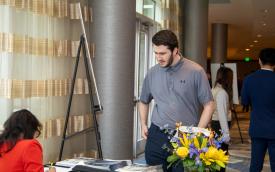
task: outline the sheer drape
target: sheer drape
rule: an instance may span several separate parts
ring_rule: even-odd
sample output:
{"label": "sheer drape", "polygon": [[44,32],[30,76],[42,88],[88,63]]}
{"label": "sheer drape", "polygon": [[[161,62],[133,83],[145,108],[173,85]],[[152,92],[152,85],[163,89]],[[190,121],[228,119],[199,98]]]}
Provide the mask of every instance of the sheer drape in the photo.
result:
{"label": "sheer drape", "polygon": [[[43,124],[43,129],[42,134],[39,139],[43,146],[44,152],[44,162],[53,161],[57,159],[61,140],[60,137],[62,133],[67,104],[75,58],[81,32],[79,17],[76,4],[79,1],[71,0],[0,0],[0,115],[0,129],[4,122],[13,111],[24,108],[28,109],[34,113]],[[86,79],[83,62],[81,61],[74,92],[74,96],[69,125],[68,133],[72,133],[83,129],[91,125],[91,118]],[[64,158],[89,152],[93,147],[93,138],[84,134],[73,138],[65,142]],[[87,31],[92,21],[91,9],[88,5],[87,1],[81,1],[84,13],[84,18],[86,22]]]}
{"label": "sheer drape", "polygon": [[180,19],[181,21],[180,2],[182,0],[161,0],[162,9],[161,14],[162,12],[161,19],[161,25],[163,28],[172,30],[177,36],[180,36],[181,29],[182,25],[181,27],[180,22],[181,24]]}

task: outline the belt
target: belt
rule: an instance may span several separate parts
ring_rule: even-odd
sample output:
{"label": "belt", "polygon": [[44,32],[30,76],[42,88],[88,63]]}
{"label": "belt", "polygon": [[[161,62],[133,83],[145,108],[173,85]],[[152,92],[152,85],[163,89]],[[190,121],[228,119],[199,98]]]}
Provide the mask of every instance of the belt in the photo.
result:
{"label": "belt", "polygon": [[158,126],[153,123],[151,123],[150,129],[152,126],[152,129],[156,130],[165,134],[170,135],[174,135],[176,132],[176,130],[168,129],[166,128],[162,129]]}

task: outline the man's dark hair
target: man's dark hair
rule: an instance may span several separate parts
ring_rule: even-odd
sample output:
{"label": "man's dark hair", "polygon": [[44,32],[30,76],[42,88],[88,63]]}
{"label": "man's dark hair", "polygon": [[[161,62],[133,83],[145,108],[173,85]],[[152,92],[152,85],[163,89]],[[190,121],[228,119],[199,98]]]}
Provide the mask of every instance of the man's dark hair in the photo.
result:
{"label": "man's dark hair", "polygon": [[34,137],[35,131],[36,133],[37,131],[40,136],[42,126],[41,124],[35,116],[29,111],[25,109],[24,109],[12,113],[12,114],[4,124],[4,130],[0,135],[0,147],[4,145],[2,144],[7,144],[8,148],[5,152],[0,152],[1,157],[1,153],[5,153],[11,150],[16,144],[18,140],[23,139],[33,139]]}
{"label": "man's dark hair", "polygon": [[273,65],[271,66],[275,65],[275,49],[273,48],[264,48],[266,49],[262,49],[259,54],[259,57],[263,65]]}
{"label": "man's dark hair", "polygon": [[163,45],[169,47],[167,48],[172,51],[175,49],[173,48],[178,48],[178,41],[177,37],[172,31],[168,30],[162,30],[158,32],[152,37],[152,43],[157,46]]}

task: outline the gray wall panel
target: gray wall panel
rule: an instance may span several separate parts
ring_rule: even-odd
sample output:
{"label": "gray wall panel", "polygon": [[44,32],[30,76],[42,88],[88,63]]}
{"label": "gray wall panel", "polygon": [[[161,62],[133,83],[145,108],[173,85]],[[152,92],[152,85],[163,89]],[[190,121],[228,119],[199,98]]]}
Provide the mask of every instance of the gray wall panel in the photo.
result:
{"label": "gray wall panel", "polygon": [[183,13],[184,19],[183,18],[184,28],[184,46],[183,55],[198,63],[206,69],[207,49],[207,45],[208,23],[208,0],[184,0],[184,15]]}
{"label": "gray wall panel", "polygon": [[228,31],[228,25],[223,23],[214,23],[210,26],[212,26],[212,33],[211,38],[212,36],[212,42],[211,53],[212,53],[211,57],[211,61],[214,63],[222,63],[226,62],[227,56],[227,49]]}

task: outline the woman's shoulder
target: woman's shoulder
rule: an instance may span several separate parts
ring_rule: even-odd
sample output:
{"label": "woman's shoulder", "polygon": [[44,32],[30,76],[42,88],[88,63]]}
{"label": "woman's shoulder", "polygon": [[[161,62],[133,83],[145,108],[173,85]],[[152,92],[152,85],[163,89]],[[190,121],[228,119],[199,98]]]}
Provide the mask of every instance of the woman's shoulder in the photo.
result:
{"label": "woman's shoulder", "polygon": [[216,87],[212,88],[212,94],[218,96],[226,96],[227,94],[227,92],[220,86],[214,86]]}
{"label": "woman's shoulder", "polygon": [[16,145],[16,146],[24,148],[33,147],[39,147],[40,149],[42,148],[40,142],[39,144],[38,140],[34,139],[23,139],[19,141],[18,141]]}
{"label": "woman's shoulder", "polygon": [[224,91],[225,91],[220,84],[218,84],[212,88],[211,91],[214,92],[218,93]]}

